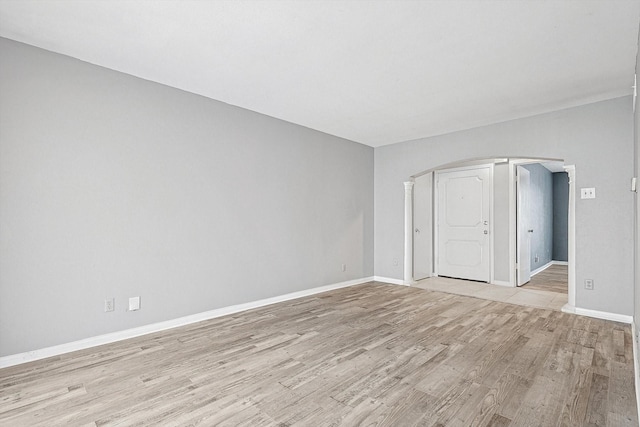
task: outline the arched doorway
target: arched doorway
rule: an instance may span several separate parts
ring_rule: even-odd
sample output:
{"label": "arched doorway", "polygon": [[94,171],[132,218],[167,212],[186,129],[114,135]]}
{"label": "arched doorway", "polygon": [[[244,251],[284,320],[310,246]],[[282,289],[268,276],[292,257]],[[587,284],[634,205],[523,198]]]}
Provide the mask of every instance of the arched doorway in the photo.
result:
{"label": "arched doorway", "polygon": [[517,260],[518,255],[517,238],[517,192],[516,171],[518,166],[536,164],[547,164],[567,173],[569,190],[567,220],[568,303],[563,311],[574,311],[575,304],[575,166],[565,165],[562,159],[518,157],[472,159],[447,164],[415,174],[405,184],[405,250],[404,283],[410,285],[423,278],[437,275],[438,246],[434,243],[437,238],[437,228],[435,227],[438,184],[438,176],[444,171],[485,166],[489,166],[492,172],[493,182],[491,203],[492,207],[490,230],[491,254],[491,274],[488,282],[495,285],[516,287],[518,280]]}

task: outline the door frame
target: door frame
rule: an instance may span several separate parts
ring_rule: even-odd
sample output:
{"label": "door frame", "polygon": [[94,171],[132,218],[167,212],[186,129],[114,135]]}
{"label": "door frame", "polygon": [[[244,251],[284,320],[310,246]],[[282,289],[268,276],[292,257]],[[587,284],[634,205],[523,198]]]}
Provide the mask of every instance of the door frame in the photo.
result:
{"label": "door frame", "polygon": [[516,218],[517,202],[516,179],[516,166],[520,165],[550,162],[552,161],[564,163],[563,169],[568,173],[569,189],[568,212],[568,302],[562,309],[563,312],[575,313],[576,290],[575,273],[575,223],[576,193],[575,182],[576,170],[575,165],[567,165],[565,161],[561,159],[535,158],[514,158],[509,160],[509,200],[510,220],[509,229],[510,237],[509,241],[510,249],[509,247],[510,282],[513,287],[517,287],[517,276],[516,272],[517,252],[516,236],[517,230]]}
{"label": "door frame", "polygon": [[[528,181],[526,191],[523,191],[523,171],[526,171],[527,180],[530,179],[529,171],[519,164],[515,165],[516,195],[516,209],[515,213],[516,221],[516,268],[515,283],[516,287],[522,286],[530,281],[531,277],[530,253],[531,249],[531,237],[528,230],[523,232],[522,223],[523,216],[529,213],[523,213],[522,203],[526,196],[527,206],[525,207],[529,208],[529,194],[526,193],[529,191],[529,183]],[[526,258],[526,262],[528,273],[528,278],[527,282],[522,282],[523,258]],[[529,247],[525,257],[522,256],[523,246],[525,246],[523,240],[527,239]]]}
{"label": "door frame", "polygon": [[439,200],[438,183],[439,175],[443,173],[456,172],[483,169],[489,169],[489,236],[489,279],[488,283],[493,283],[494,279],[494,214],[494,188],[493,184],[494,174],[494,163],[481,164],[444,169],[435,170],[433,182],[433,229],[432,233],[433,239],[433,263],[434,277],[438,277],[439,253],[439,240],[438,225]]}

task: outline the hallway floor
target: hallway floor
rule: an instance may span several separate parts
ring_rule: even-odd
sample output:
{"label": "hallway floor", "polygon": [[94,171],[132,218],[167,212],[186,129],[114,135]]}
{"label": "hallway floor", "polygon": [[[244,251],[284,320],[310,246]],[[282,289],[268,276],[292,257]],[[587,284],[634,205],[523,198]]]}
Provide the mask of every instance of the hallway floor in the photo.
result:
{"label": "hallway floor", "polygon": [[563,294],[568,294],[568,265],[551,265],[551,266],[531,277],[531,280],[522,287],[529,290],[539,290],[555,292]]}
{"label": "hallway floor", "polygon": [[[502,286],[479,282],[441,277],[433,277],[419,281],[413,286],[418,288],[449,293],[459,295],[470,296],[482,299],[503,302],[532,307],[560,310],[568,301],[566,273],[567,275],[567,266],[554,265],[532,277],[532,281],[521,287],[516,288]],[[564,285],[562,283],[563,269],[565,277]],[[564,293],[561,292],[562,286],[564,286]]]}

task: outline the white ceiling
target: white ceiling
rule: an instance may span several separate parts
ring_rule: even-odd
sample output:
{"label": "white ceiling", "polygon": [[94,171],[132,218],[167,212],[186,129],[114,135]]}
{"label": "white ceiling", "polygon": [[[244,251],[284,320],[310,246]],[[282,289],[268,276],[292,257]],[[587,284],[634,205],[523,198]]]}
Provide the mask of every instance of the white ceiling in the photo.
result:
{"label": "white ceiling", "polygon": [[444,133],[621,96],[632,93],[640,11],[640,0],[438,1],[102,1],[1,1],[0,6],[0,35],[69,56],[373,146],[377,146]]}

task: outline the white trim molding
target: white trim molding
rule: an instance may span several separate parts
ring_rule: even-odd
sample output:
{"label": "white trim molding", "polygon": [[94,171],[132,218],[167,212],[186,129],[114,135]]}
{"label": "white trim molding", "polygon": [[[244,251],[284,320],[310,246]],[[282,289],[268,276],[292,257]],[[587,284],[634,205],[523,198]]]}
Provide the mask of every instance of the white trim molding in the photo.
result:
{"label": "white trim molding", "polygon": [[627,324],[633,324],[633,316],[594,310],[581,308],[572,306],[568,303],[561,308],[562,312],[574,314],[596,318],[606,320],[614,321]]}
{"label": "white trim molding", "polygon": [[401,279],[397,279],[379,276],[374,276],[373,279],[375,281],[389,284],[402,285],[408,286],[414,283],[416,282],[414,282],[408,283]]}
{"label": "white trim molding", "polygon": [[515,287],[508,281],[494,280],[490,283],[493,285],[495,285],[507,287]]}
{"label": "white trim molding", "polygon": [[638,418],[640,421],[640,374],[638,352],[639,348],[638,347],[637,330],[634,321],[631,325],[632,333],[633,352],[634,366],[634,377],[636,396],[636,405],[638,413]]}
{"label": "white trim molding", "polygon": [[277,303],[304,297],[328,291],[366,283],[375,280],[374,277],[366,277],[304,290],[255,301],[221,308],[174,319],[116,332],[106,334],[45,348],[7,356],[0,357],[0,368],[3,368],[89,348],[119,341],[186,325]]}
{"label": "white trim molding", "polygon": [[575,280],[576,276],[576,247],[575,240],[576,230],[575,228],[576,224],[575,213],[576,207],[575,203],[576,197],[576,170],[575,165],[567,165],[563,167],[567,173],[569,182],[568,218],[568,301],[568,305],[575,308],[576,302],[576,284]]}
{"label": "white trim molding", "polygon": [[553,261],[551,261],[546,264],[530,272],[530,276],[532,277],[536,275],[545,270],[553,265]]}

